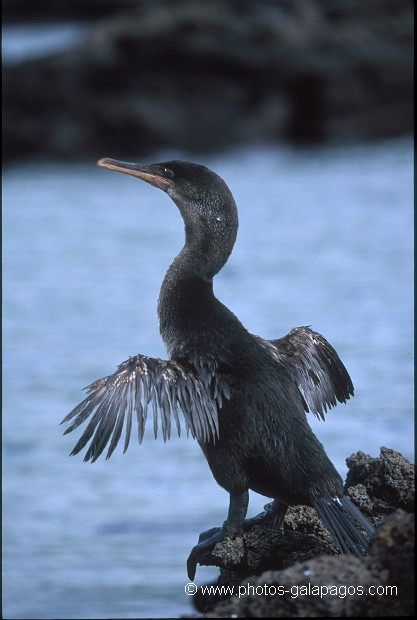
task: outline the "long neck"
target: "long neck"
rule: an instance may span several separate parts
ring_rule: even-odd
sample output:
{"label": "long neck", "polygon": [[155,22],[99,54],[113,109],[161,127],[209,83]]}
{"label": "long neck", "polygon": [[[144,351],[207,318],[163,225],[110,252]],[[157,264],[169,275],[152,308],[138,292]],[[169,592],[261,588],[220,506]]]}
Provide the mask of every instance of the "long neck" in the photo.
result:
{"label": "long neck", "polygon": [[234,246],[238,227],[237,210],[232,196],[226,187],[223,207],[215,209],[208,199],[200,209],[196,204],[175,200],[183,217],[185,225],[185,242],[184,246],[167,271],[161,289],[158,304],[158,312],[160,323],[160,332],[170,355],[180,355],[180,351],[188,348],[215,328],[221,303],[215,298],[213,291],[213,278],[225,264]]}
{"label": "long neck", "polygon": [[158,303],[158,312],[161,335],[171,356],[192,340],[195,334],[210,320],[210,316],[214,311],[214,307],[217,302],[213,292],[213,279],[202,275],[193,266],[193,254],[186,245],[170,266],[164,278],[160,292]]}

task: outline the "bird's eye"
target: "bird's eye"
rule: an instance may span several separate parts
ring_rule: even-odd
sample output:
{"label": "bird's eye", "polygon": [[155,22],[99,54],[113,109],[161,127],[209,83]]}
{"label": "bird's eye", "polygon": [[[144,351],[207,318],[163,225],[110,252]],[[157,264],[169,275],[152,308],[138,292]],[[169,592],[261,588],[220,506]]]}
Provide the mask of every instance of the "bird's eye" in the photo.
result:
{"label": "bird's eye", "polygon": [[171,169],[167,168],[164,168],[163,173],[166,178],[170,178],[171,180],[174,176],[174,172]]}

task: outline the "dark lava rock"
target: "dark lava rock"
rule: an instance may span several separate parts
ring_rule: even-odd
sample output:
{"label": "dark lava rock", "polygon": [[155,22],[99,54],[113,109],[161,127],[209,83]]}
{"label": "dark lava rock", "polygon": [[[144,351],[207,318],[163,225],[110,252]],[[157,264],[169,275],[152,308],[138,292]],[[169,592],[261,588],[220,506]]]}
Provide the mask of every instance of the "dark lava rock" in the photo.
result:
{"label": "dark lava rock", "polygon": [[344,558],[342,562],[340,556],[322,556],[318,558],[297,564],[283,571],[269,571],[256,578],[251,578],[241,583],[240,597],[233,597],[223,603],[218,604],[213,612],[206,617],[327,617],[348,616],[351,609],[355,607],[355,599],[360,597],[362,591],[357,589],[359,585],[364,589],[373,586],[381,586],[382,582],[370,572],[365,564],[355,557]]}
{"label": "dark lava rock", "polygon": [[414,484],[414,467],[396,451],[381,447],[381,457],[375,458],[359,452],[347,459],[349,469],[346,491],[378,528],[368,556],[362,559],[349,555],[340,555],[330,536],[312,509],[304,506],[290,507],[281,529],[256,524],[242,536],[227,540],[217,545],[204,563],[221,567],[218,585],[235,586],[235,596],[196,596],[193,601],[198,609],[206,612],[206,617],[277,617],[362,616],[367,617],[405,615],[413,615],[414,587],[414,516],[403,509],[413,510]]}
{"label": "dark lava rock", "polygon": [[373,571],[386,576],[385,583],[391,590],[386,590],[392,594],[385,596],[378,596],[373,599],[372,614],[367,615],[380,616],[393,616],[414,615],[415,586],[414,529],[414,515],[398,510],[386,518],[378,530],[372,545],[370,555],[367,559],[367,564]]}
{"label": "dark lava rock", "polygon": [[[385,447],[381,447],[379,458],[372,458],[360,451],[350,457],[346,461],[349,469],[346,481],[345,489],[359,506],[363,512],[369,514],[369,510],[381,514],[388,514],[399,508],[409,512],[414,511],[414,485],[415,469],[413,465],[403,458],[401,454]],[[366,507],[356,500],[354,487],[358,489],[361,485],[365,486],[372,502]]]}
{"label": "dark lava rock", "polygon": [[365,3],[358,0],[261,0],[254,2],[247,0],[137,0],[136,8],[127,10],[124,2],[119,13],[92,24],[85,43],[67,52],[3,68],[3,145],[5,158],[44,154],[65,157],[142,156],[162,148],[199,152],[253,142],[288,140],[301,143],[328,140],[351,141],[401,135],[410,132],[412,125],[412,3],[407,0],[382,0],[377,3]]}

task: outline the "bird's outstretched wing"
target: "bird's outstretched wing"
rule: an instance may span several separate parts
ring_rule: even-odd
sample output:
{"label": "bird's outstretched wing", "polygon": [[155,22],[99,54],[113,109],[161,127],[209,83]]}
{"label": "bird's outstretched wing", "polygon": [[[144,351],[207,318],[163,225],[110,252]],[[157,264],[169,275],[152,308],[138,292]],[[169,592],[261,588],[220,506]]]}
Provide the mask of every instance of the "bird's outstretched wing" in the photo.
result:
{"label": "bird's outstretched wing", "polygon": [[91,416],[88,425],[71,453],[75,455],[92,439],[84,460],[93,462],[99,457],[109,442],[106,458],[110,457],[119,441],[126,419],[124,453],[128,448],[132,427],[132,418],[134,412],[138,423],[138,439],[140,444],[143,438],[148,407],[151,402],[153,415],[154,435],[157,436],[159,416],[164,441],[170,438],[172,413],[179,435],[181,430],[178,409],[183,412],[187,432],[200,441],[215,440],[218,435],[218,419],[217,408],[222,406],[222,397],[229,397],[228,387],[216,373],[214,365],[210,368],[192,359],[193,364],[172,360],[168,361],[137,355],[120,364],[116,372],[111,375],[97,380],[87,387],[88,396],[63,419],[62,423],[73,421],[64,434],[71,432]]}
{"label": "bird's outstretched wing", "polygon": [[276,356],[279,361],[283,362],[300,390],[306,403],[306,411],[310,410],[320,419],[324,419],[324,414],[339,402],[346,402],[354,393],[352,381],[346,369],[335,350],[322,335],[312,330],[308,327],[299,327],[291,330],[289,334],[282,338],[268,341],[268,345],[273,345],[274,350],[270,347],[271,353]]}

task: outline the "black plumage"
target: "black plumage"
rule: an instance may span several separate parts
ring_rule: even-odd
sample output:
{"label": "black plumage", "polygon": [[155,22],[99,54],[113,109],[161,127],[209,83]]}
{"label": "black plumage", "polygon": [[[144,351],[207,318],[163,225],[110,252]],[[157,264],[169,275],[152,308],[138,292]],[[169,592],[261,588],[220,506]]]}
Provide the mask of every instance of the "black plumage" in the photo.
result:
{"label": "black plumage", "polygon": [[[334,348],[319,334],[307,327],[294,328],[286,337],[269,341],[249,333],[232,312],[217,299],[213,292],[213,278],[226,262],[233,248],[238,228],[237,210],[232,194],[222,179],[204,166],[178,161],[140,165],[104,159],[97,162],[100,166],[133,175],[165,191],[177,205],[185,223],[185,244],[169,268],[163,282],[158,303],[160,330],[170,357],[168,361],[137,355],[122,363],[115,373],[90,384],[87,396],[63,421],[72,422],[66,432],[70,432],[89,419],[87,426],[71,454],[76,454],[90,442],[84,460],[95,461],[105,449],[109,459],[125,429],[124,451],[128,446],[135,414],[138,426],[138,441],[142,441],[149,404],[152,408],[155,438],[160,424],[164,441],[170,437],[172,417],[180,434],[179,410],[183,414],[187,432],[197,439],[216,481],[231,494],[228,516],[222,527],[202,533],[187,562],[189,577],[193,580],[199,557],[225,537],[237,534],[252,521],[262,519],[277,525],[283,519],[288,505],[305,504],[314,507],[342,551],[360,555],[366,552],[373,527],[343,492],[342,480],[307,422],[306,412],[310,411],[320,418],[338,402],[346,402],[354,393],[350,377]],[[245,522],[249,488],[274,500],[271,511]]]}

